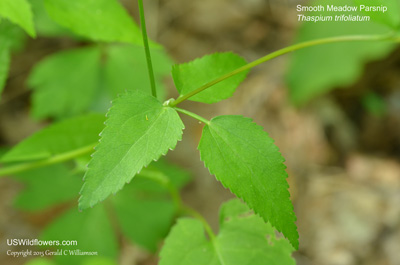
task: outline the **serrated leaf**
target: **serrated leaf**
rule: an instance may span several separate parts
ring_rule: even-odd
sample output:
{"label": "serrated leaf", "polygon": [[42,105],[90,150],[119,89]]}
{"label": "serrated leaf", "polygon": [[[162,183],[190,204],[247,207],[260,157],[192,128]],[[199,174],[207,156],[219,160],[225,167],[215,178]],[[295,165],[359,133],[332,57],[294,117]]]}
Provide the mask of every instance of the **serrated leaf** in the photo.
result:
{"label": "serrated leaf", "polygon": [[14,204],[17,208],[30,211],[42,210],[61,203],[67,202],[77,197],[82,183],[81,176],[74,175],[67,167],[62,164],[57,164],[50,166],[21,173],[16,178],[25,184],[25,189],[19,193],[14,202]]}
{"label": "serrated leaf", "polygon": [[[287,81],[292,102],[299,105],[304,103],[337,87],[347,86],[353,83],[361,76],[364,64],[369,61],[380,59],[385,57],[394,49],[395,45],[389,42],[346,42],[314,46],[294,52],[292,56],[287,77]],[[329,37],[351,35],[362,35],[387,34],[389,30],[386,26],[375,23],[371,21],[367,22],[349,22],[331,21],[333,22],[313,23],[303,23],[299,31],[296,42],[300,42]],[[337,0],[333,5],[340,6],[348,5],[354,6],[353,0]],[[328,0],[318,0],[310,3],[310,5],[332,5],[332,1]],[[324,16],[331,15],[335,16],[338,13],[322,12]],[[311,15],[320,15],[315,12]],[[357,16],[361,13],[353,13]]]}
{"label": "serrated leaf", "polygon": [[64,153],[69,152],[95,144],[98,140],[99,136],[98,136],[104,126],[105,117],[100,114],[89,114],[87,115],[69,119],[53,124],[46,128],[34,134],[21,142],[13,148],[0,159],[1,162],[14,162],[30,160],[43,159]]}
{"label": "serrated leaf", "polygon": [[[76,209],[71,210],[59,217],[52,223],[44,229],[40,238],[42,240],[59,240],[60,243],[65,240],[76,240],[79,245],[63,246],[56,246],[57,249],[68,251],[80,250],[82,252],[97,252],[99,256],[102,256],[112,258],[116,258],[117,254],[117,240],[105,209],[101,206],[91,209],[84,212],[80,212]],[[79,255],[71,255],[69,254],[56,256],[55,259],[58,263],[67,265],[84,263],[91,256]]]}
{"label": "serrated leaf", "polygon": [[44,0],[46,9],[51,18],[62,26],[67,28],[77,34],[91,39],[95,41],[116,42],[125,42],[142,45],[142,39],[140,30],[117,0],[112,0]]}
{"label": "serrated leaf", "polygon": [[[151,90],[148,73],[146,60],[143,48],[132,45],[115,45],[109,47],[107,50],[107,60],[105,66],[105,80],[107,88],[111,90],[112,98],[114,98],[127,90],[134,90],[138,89],[147,94],[151,94]],[[169,75],[172,63],[163,49],[152,49],[151,54],[153,63],[157,89],[157,96],[160,100],[164,100],[165,96],[165,89],[161,81],[163,77]]]}
{"label": "serrated leaf", "polygon": [[[220,227],[220,231],[218,235],[210,241],[205,237],[205,232],[202,223],[198,220],[184,218],[178,220],[178,222],[171,231],[160,254],[161,258],[160,265],[187,265],[185,264],[197,265],[294,265],[295,261],[291,257],[291,253],[293,249],[285,239],[276,239],[274,230],[268,223],[264,223],[260,217],[250,214],[247,207],[247,214],[239,215],[234,215],[230,214],[228,218],[223,218]],[[223,205],[220,214],[222,216],[226,216],[225,211],[232,207],[237,208],[238,201],[235,200]]]}
{"label": "serrated leaf", "polygon": [[30,5],[26,0],[0,0],[0,16],[4,17],[23,28],[31,37],[35,37],[36,35],[34,28],[33,21],[33,16]]}
{"label": "serrated leaf", "polygon": [[[398,0],[382,0],[377,4],[376,0],[353,0],[355,4],[357,4],[360,9],[361,13],[370,17],[374,21],[382,23],[394,29],[399,29],[400,21],[400,4]],[[374,11],[370,11],[370,7],[374,8],[378,7],[380,8],[385,7],[387,8],[386,13],[378,10]],[[362,6],[367,7],[362,9],[361,8]]]}
{"label": "serrated leaf", "polygon": [[97,87],[99,86],[100,70],[100,49],[97,47],[87,47],[61,52],[53,55],[47,58],[36,65],[29,77],[28,84],[34,91],[32,98],[33,103],[32,114],[35,118],[40,119],[50,117],[61,118],[80,114],[87,110],[96,94]]}
{"label": "serrated leaf", "polygon": [[[194,90],[217,78],[234,70],[246,64],[246,61],[241,57],[231,52],[227,52],[223,53],[216,53],[199,58],[191,62],[173,66],[172,73],[175,85],[181,95],[185,95]],[[207,103],[215,103],[232,96],[237,87],[246,77],[248,71],[245,71],[229,78],[189,98],[189,100]]]}
{"label": "serrated leaf", "polygon": [[270,222],[274,227],[285,235],[296,249],[298,248],[298,235],[295,223],[296,219],[288,190],[286,167],[284,163],[284,159],[268,134],[250,119],[239,116],[220,116],[212,119],[203,129],[203,133],[199,145],[201,159],[209,169],[224,186],[228,188],[237,196],[242,199],[257,213],[266,221]]}
{"label": "serrated leaf", "polygon": [[79,207],[83,209],[87,208],[103,200],[109,195],[118,191],[139,172],[153,160],[158,160],[161,156],[166,154],[169,149],[174,149],[177,143],[181,139],[184,126],[179,116],[175,110],[169,107],[165,107],[153,97],[138,91],[129,91],[114,101],[113,106],[107,115],[106,128],[103,130],[100,142],[89,164],[88,169],[85,175],[85,182],[81,191],[82,196],[79,201]]}

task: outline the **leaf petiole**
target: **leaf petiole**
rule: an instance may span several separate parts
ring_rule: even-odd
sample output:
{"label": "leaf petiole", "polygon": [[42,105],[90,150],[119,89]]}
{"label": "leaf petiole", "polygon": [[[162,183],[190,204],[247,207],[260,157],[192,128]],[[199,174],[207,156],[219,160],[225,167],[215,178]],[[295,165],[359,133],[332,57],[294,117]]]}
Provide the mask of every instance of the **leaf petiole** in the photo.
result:
{"label": "leaf petiole", "polygon": [[187,115],[204,123],[208,125],[209,125],[210,121],[192,112],[188,111],[187,110],[175,107],[172,109],[175,109],[177,111]]}

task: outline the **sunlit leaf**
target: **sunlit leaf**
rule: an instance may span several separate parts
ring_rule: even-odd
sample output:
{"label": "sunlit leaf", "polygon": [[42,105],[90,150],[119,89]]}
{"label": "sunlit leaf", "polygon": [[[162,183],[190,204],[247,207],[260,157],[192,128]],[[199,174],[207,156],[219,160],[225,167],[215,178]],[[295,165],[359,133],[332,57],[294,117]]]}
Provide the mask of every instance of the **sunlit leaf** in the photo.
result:
{"label": "sunlit leaf", "polygon": [[199,147],[201,158],[205,165],[225,187],[230,189],[235,195],[242,199],[258,214],[266,221],[270,222],[275,228],[286,236],[295,248],[298,248],[298,235],[295,223],[296,219],[288,190],[286,167],[284,163],[284,159],[268,134],[250,119],[239,116],[218,116],[210,121],[204,128]]}
{"label": "sunlit leaf", "polygon": [[[217,53],[199,58],[191,62],[182,64],[175,65],[172,70],[172,75],[177,89],[181,95],[185,95],[202,86],[209,82],[213,81],[217,78],[234,70],[246,64],[246,62],[242,57],[230,52],[224,53]],[[207,103],[214,103],[231,97],[238,86],[246,77],[248,71],[244,71],[225,80],[201,92],[190,98],[189,100]]]}
{"label": "sunlit leaf", "polygon": [[[166,240],[160,255],[161,256],[160,265],[201,265],[205,264],[210,265],[295,265],[295,261],[291,256],[293,249],[289,243],[284,239],[277,239],[273,228],[259,217],[250,213],[249,208],[238,206],[241,203],[237,200],[233,200],[223,205],[220,212],[221,219],[219,232],[215,238],[207,239],[205,235],[205,230],[202,223],[198,220],[184,218],[179,220],[170,233]],[[239,207],[242,211],[237,211]]]}
{"label": "sunlit leaf", "polygon": [[79,204],[81,209],[87,208],[94,205],[98,202],[103,200],[109,195],[118,191],[138,173],[153,160],[157,160],[171,149],[175,148],[177,141],[181,139],[184,126],[179,116],[175,110],[169,107],[165,107],[156,99],[139,91],[128,91],[127,93],[118,98],[113,102],[113,106],[107,114],[106,126],[102,133],[100,142],[96,149],[85,176],[85,182],[82,188]]}

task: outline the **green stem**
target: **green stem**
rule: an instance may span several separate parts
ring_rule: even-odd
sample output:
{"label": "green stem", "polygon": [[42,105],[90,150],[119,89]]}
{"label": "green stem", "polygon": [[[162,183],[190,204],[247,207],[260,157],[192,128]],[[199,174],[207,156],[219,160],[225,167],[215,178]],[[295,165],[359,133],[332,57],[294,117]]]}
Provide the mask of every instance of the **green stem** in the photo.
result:
{"label": "green stem", "polygon": [[0,177],[8,175],[14,175],[14,174],[33,169],[62,162],[67,161],[79,156],[87,154],[93,151],[94,146],[98,143],[90,145],[85,147],[68,152],[64,153],[45,159],[37,161],[29,162],[24,163],[6,167],[0,169]]}
{"label": "green stem", "polygon": [[195,210],[189,207],[184,206],[183,211],[185,213],[197,219],[202,222],[203,225],[211,241],[214,242],[216,236],[215,235],[212,229],[204,217],[199,213]]}
{"label": "green stem", "polygon": [[148,169],[144,168],[140,173],[138,176],[141,176],[154,181],[158,183],[164,187],[168,190],[176,208],[179,211],[183,206],[182,200],[177,189],[174,187],[167,176],[161,172]]}
{"label": "green stem", "polygon": [[142,0],[138,0],[140,18],[142,33],[143,40],[145,51],[149,76],[151,87],[152,96],[157,97],[154,74],[151,57],[148,41],[145,19],[144,13],[143,2]]}
{"label": "green stem", "polygon": [[204,123],[208,125],[210,124],[210,121],[196,114],[181,108],[174,107],[175,110],[182,113],[187,115]]}
{"label": "green stem", "polygon": [[400,39],[392,34],[386,35],[361,35],[345,36],[333,37],[321,39],[313,40],[300,43],[278,50],[267,55],[243,66],[231,72],[221,76],[190,92],[188,94],[179,96],[175,101],[170,103],[169,107],[174,107],[178,104],[193,96],[214,85],[228,78],[237,74],[248,70],[263,63],[282,55],[295,51],[309,47],[325,44],[341,42],[364,41],[388,41],[390,40],[398,42]]}

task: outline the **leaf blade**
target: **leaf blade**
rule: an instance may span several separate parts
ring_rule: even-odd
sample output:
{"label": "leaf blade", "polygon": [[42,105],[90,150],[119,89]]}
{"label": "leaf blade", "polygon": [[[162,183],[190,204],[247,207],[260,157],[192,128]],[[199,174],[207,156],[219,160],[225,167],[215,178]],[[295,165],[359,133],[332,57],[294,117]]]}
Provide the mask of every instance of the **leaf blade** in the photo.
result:
{"label": "leaf blade", "polygon": [[[101,256],[116,259],[118,251],[117,239],[114,233],[112,225],[108,217],[106,209],[101,206],[84,212],[80,212],[76,209],[72,209],[60,216],[42,231],[40,238],[42,240],[59,240],[59,242],[66,240],[76,240],[79,245],[62,246],[62,251],[77,251],[98,252]],[[82,264],[92,257],[90,256],[74,255],[58,255],[54,258],[58,263],[63,265],[78,264]],[[61,246],[56,246],[57,248],[61,248]]]}
{"label": "leaf blade", "polygon": [[362,14],[370,16],[371,20],[384,24],[396,30],[399,30],[400,20],[400,4],[398,0],[383,0],[379,2],[379,7],[383,7],[387,8],[386,12],[379,11],[371,12],[368,7],[377,7],[376,2],[372,0],[353,0],[356,5],[361,6],[367,7],[360,10]]}
{"label": "leaf blade", "polygon": [[114,0],[82,0],[78,1],[60,0],[44,0],[45,6],[51,18],[56,22],[77,34],[91,39],[95,41],[117,42],[126,42],[134,44],[142,45],[141,33],[139,29],[118,1]]}
{"label": "leaf blade", "polygon": [[57,53],[48,57],[35,66],[28,79],[28,85],[34,90],[32,101],[33,101],[32,114],[35,118],[40,119],[50,117],[62,118],[75,115],[80,114],[87,110],[91,103],[98,87],[100,76],[100,49],[97,47],[86,47]]}
{"label": "leaf blade", "polygon": [[22,28],[32,37],[35,37],[36,35],[33,22],[33,16],[30,5],[26,0],[2,0],[0,3],[0,15],[8,19]]}
{"label": "leaf blade", "polygon": [[[361,76],[363,67],[366,62],[383,58],[389,54],[395,47],[394,43],[386,42],[376,42],[347,42],[322,45],[311,47],[296,51],[292,56],[286,76],[286,82],[289,88],[289,96],[291,101],[297,105],[301,105],[338,87],[344,87],[352,84]],[[320,23],[303,23],[298,33],[296,43],[322,38],[351,35],[382,35],[388,33],[388,27],[372,22],[359,22],[353,23],[336,21],[328,22]],[[338,0],[334,2],[336,6],[354,5],[353,0]],[[315,0],[311,5],[332,5],[331,1],[327,0]],[[338,15],[334,12],[325,12],[321,15]],[[354,15],[360,15],[360,13],[354,13]],[[317,12],[312,15],[318,15]]]}
{"label": "leaf blade", "polygon": [[[127,90],[139,89],[145,93],[151,94],[151,89],[147,69],[147,62],[142,47],[131,45],[112,45],[107,50],[107,60],[105,64],[105,78],[106,86],[111,90],[112,98],[113,98]],[[152,60],[155,68],[153,68],[156,81],[157,93],[159,99],[164,101],[165,93],[165,88],[162,82],[162,78],[169,75],[172,63],[165,51],[161,49],[151,49]]]}
{"label": "leaf blade", "polygon": [[[217,78],[234,70],[246,64],[246,61],[241,57],[231,52],[227,52],[223,53],[217,53],[205,56],[188,63],[173,66],[172,73],[175,85],[181,96],[185,95],[194,90]],[[189,100],[207,103],[215,103],[232,96],[237,87],[246,77],[248,71],[244,71],[225,80],[189,98]]]}
{"label": "leaf blade", "polygon": [[159,159],[161,156],[166,154],[169,149],[174,149],[177,143],[181,139],[184,126],[175,110],[164,106],[154,98],[141,92],[137,91],[127,91],[127,93],[114,101],[114,104],[107,115],[106,127],[102,133],[101,141],[98,145],[89,166],[85,176],[85,182],[81,191],[82,196],[79,201],[80,209],[84,209],[89,207],[104,199],[112,193],[115,193],[123,187],[125,183],[130,181],[142,168],[148,165],[151,161]]}
{"label": "leaf blade", "polygon": [[[163,248],[160,254],[160,265],[183,265],[187,264],[196,265],[206,264],[219,265],[237,264],[246,265],[294,265],[295,261],[291,257],[292,248],[288,241],[276,238],[275,231],[270,224],[264,222],[260,217],[250,213],[249,207],[245,206],[243,215],[235,214],[229,216],[229,218],[223,218],[220,227],[220,232],[213,240],[209,241],[205,238],[204,228],[201,221],[187,218],[178,219],[177,223],[172,229],[166,240]],[[233,200],[226,203],[221,207],[220,216],[226,216],[225,211],[242,203],[238,200]]]}
{"label": "leaf blade", "polygon": [[43,210],[61,203],[65,203],[78,197],[78,193],[82,182],[81,180],[82,176],[79,177],[72,173],[71,170],[62,164],[57,164],[46,167],[19,174],[16,178],[27,186],[25,188],[22,192],[20,192],[14,201],[14,204],[17,208],[29,211]]}
{"label": "leaf blade", "polygon": [[236,195],[241,198],[257,213],[266,221],[268,221],[288,238],[294,247],[298,248],[298,235],[295,223],[296,219],[288,190],[286,167],[283,158],[267,133],[249,119],[239,116],[220,116],[213,119],[203,129],[203,133],[198,148],[200,152],[201,159],[210,171],[224,186],[228,188]]}
{"label": "leaf blade", "polygon": [[4,44],[0,44],[0,98],[1,100],[1,95],[5,85],[7,79],[9,68],[10,61],[10,57],[8,49],[6,48]]}
{"label": "leaf blade", "polygon": [[1,162],[16,162],[49,158],[49,157],[78,149],[89,145],[94,144],[98,141],[98,136],[104,125],[105,116],[98,114],[89,114],[82,116],[69,119],[53,124],[32,135],[21,142],[3,156],[0,159]]}

